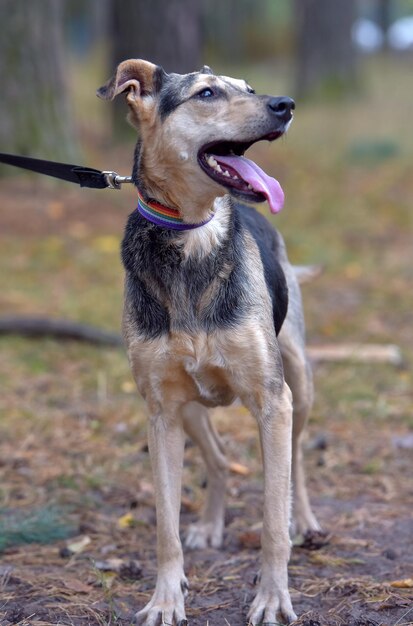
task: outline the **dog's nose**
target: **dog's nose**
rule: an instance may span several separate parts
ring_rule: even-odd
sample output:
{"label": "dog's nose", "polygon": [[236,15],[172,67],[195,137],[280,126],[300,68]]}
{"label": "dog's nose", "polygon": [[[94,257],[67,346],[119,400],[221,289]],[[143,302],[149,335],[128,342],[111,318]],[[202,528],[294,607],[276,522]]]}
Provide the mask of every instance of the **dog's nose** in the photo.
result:
{"label": "dog's nose", "polygon": [[271,97],[268,102],[267,105],[271,111],[273,113],[281,120],[287,122],[292,118],[292,112],[295,108],[295,104],[294,100],[288,97],[282,97]]}

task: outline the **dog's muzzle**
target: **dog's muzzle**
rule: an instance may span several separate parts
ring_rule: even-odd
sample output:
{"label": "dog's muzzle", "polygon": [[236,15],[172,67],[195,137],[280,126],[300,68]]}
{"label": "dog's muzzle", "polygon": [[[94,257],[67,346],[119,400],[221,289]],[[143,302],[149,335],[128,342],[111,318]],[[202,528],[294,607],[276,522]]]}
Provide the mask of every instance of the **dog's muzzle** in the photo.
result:
{"label": "dog's muzzle", "polygon": [[292,112],[295,108],[295,104],[294,100],[288,97],[282,96],[284,97],[270,97],[268,101],[267,106],[270,110],[271,114],[275,115],[281,122],[288,123],[292,118],[293,114]]}

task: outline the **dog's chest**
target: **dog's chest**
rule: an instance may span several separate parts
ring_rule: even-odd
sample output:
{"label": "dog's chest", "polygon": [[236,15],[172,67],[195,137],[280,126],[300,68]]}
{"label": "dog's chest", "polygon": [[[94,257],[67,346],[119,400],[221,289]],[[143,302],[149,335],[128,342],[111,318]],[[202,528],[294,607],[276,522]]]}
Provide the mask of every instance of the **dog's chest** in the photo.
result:
{"label": "dog's chest", "polygon": [[150,339],[167,333],[184,332],[190,333],[209,332],[233,326],[240,322],[248,310],[246,256],[241,234],[237,231],[228,236],[223,221],[230,219],[227,211],[222,215],[218,215],[198,233],[188,232],[181,236],[149,227],[135,215],[131,216],[128,222],[122,247],[122,257],[126,272],[126,298],[131,320],[141,338]]}
{"label": "dog's chest", "polygon": [[152,340],[135,340],[126,334],[129,356],[136,382],[152,413],[179,407],[190,401],[196,401],[208,406],[225,406],[244,393],[246,388],[259,389],[274,371],[276,354],[274,333],[262,329],[256,318],[250,317],[242,325],[209,333],[202,331],[198,333],[172,332]]}
{"label": "dog's chest", "polygon": [[226,347],[221,345],[217,339],[202,332],[199,336],[192,338],[181,335],[176,342],[172,340],[170,348],[172,353],[179,363],[179,367],[191,381],[199,400],[209,405],[225,405],[231,403],[234,398],[234,394],[227,370]]}

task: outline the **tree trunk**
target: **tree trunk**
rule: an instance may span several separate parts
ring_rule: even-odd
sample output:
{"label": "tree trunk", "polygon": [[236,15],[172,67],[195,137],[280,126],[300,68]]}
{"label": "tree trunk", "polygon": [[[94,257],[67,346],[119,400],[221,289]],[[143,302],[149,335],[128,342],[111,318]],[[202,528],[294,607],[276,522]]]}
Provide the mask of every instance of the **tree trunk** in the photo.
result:
{"label": "tree trunk", "polygon": [[113,29],[113,63],[116,64],[127,58],[144,58],[154,63],[162,65],[166,71],[185,73],[197,69],[201,62],[201,0],[153,0],[149,2],[136,0],[112,0],[112,13],[111,22]]}
{"label": "tree trunk", "polygon": [[[143,58],[164,67],[165,71],[183,73],[198,70],[202,65],[201,34],[201,18],[202,0],[112,0],[110,22],[112,32],[110,38],[112,43],[111,62],[111,72],[120,61],[130,58]],[[124,132],[125,126],[125,103],[115,101],[114,114],[116,134]]]}
{"label": "tree trunk", "polygon": [[54,0],[2,0],[0,4],[0,19],[2,32],[0,39],[0,81],[2,92],[0,100],[0,142],[2,151],[31,155],[62,160],[70,160],[76,157],[75,141],[67,97],[66,74],[63,51],[62,20],[62,3]]}
{"label": "tree trunk", "polygon": [[383,35],[383,49],[387,51],[388,49],[388,43],[387,36],[388,30],[391,24],[391,4],[390,0],[378,0],[377,13],[377,18],[378,24],[382,31]]}
{"label": "tree trunk", "polygon": [[257,8],[250,0],[218,0],[209,0],[208,5],[208,12],[206,12],[205,26],[207,33],[208,46],[211,50],[213,57],[221,58],[227,62],[235,59],[242,62],[246,60],[246,39],[245,34],[251,27],[252,19]]}
{"label": "tree trunk", "polygon": [[296,63],[296,95],[303,97],[320,90],[326,95],[337,96],[354,87],[356,79],[356,56],[351,37],[351,28],[355,18],[355,0],[295,0],[295,20],[297,32],[296,49],[297,56]]}

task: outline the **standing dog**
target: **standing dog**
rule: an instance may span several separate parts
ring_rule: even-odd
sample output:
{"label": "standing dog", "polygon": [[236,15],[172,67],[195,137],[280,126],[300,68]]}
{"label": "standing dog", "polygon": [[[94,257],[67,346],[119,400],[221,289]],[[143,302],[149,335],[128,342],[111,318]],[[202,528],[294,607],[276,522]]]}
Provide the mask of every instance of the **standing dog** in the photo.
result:
{"label": "standing dog", "polygon": [[295,103],[289,98],[259,95],[244,81],[216,75],[207,67],[188,75],[166,74],[162,68],[136,58],[120,63],[114,77],[97,92],[100,97],[111,100],[125,91],[130,121],[139,131],[132,178],[138,189],[138,209],[130,216],[122,246],[122,257],[126,272],[123,330],[133,374],[149,413],[148,438],[156,492],[158,576],[155,591],[149,603],[136,615],[140,625],[185,624],[184,596],[187,589],[179,530],[181,483],[185,432],[199,445],[209,474],[206,501],[201,520],[190,528],[185,541],[188,548],[220,547],[223,539],[226,460],[217,435],[209,419],[207,408],[228,404],[238,397],[258,422],[264,469],[264,508],[262,538],[262,560],[257,593],[248,614],[249,623],[276,622],[279,616],[288,623],[296,619],[288,591],[287,567],[290,553],[290,467],[294,485],[294,513],[296,529],[301,533],[320,529],[308,502],[302,464],[301,435],[312,401],[312,383],[304,346],[304,329],[300,294],[295,274],[289,263],[282,238],[256,210],[235,201],[260,202],[267,200],[273,213],[282,207],[283,194],[278,182],[264,173],[255,163],[243,157],[245,150],[259,140],[275,140],[288,129]]}

